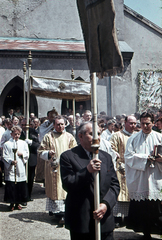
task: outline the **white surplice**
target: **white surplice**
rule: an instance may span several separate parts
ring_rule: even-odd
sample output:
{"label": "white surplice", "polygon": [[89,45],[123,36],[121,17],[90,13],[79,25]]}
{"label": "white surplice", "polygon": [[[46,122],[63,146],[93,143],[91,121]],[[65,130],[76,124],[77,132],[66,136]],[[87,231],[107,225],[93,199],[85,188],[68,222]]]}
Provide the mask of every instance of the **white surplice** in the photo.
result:
{"label": "white surplice", "polygon": [[[16,143],[16,145],[17,151],[21,152],[23,154],[23,158],[18,156],[16,151],[16,159],[17,163],[16,170],[16,178],[17,182],[27,181],[25,165],[29,157],[29,151],[27,143],[24,141],[19,139]],[[5,180],[8,181],[15,181],[15,174],[14,165],[11,165],[11,163],[14,159],[13,147],[14,149],[15,147],[15,143],[12,137],[10,140],[6,142],[3,146],[3,154],[5,174]]]}
{"label": "white surplice", "polygon": [[150,134],[146,134],[141,131],[131,136],[128,140],[125,153],[124,155],[125,159],[125,166],[127,186],[129,191],[129,195],[130,199],[133,199],[137,201],[148,199],[149,200],[158,200],[156,199],[162,200],[162,163],[155,162],[154,167],[150,167],[150,161],[147,160],[148,156],[152,153],[154,149],[154,145],[162,145],[162,134],[152,130]]}
{"label": "white surplice", "polygon": [[99,149],[100,149],[110,154],[112,158],[114,165],[115,171],[116,169],[116,160],[117,156],[115,152],[111,147],[111,146],[110,142],[102,138],[100,138],[100,145]]}
{"label": "white surplice", "polygon": [[114,135],[114,131],[111,132],[107,129],[103,131],[101,135],[101,139],[102,138],[108,141],[109,141],[112,135],[113,133]]}

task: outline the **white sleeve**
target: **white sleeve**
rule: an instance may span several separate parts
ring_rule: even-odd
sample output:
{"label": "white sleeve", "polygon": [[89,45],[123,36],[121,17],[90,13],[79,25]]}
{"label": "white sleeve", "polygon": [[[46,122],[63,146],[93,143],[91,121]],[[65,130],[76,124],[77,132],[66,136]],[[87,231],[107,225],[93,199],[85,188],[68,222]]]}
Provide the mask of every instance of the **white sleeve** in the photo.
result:
{"label": "white sleeve", "polygon": [[13,157],[13,154],[10,153],[7,145],[5,143],[3,146],[3,157],[5,166],[7,169],[11,166],[11,162],[15,159],[11,158]]}
{"label": "white sleeve", "polygon": [[29,155],[29,151],[28,144],[24,141],[23,140],[24,145],[23,158],[24,163],[26,163],[28,161]]}
{"label": "white sleeve", "polygon": [[148,154],[142,153],[137,153],[135,150],[134,145],[133,147],[133,142],[134,138],[130,137],[128,140],[126,147],[125,153],[124,155],[125,161],[125,165],[127,165],[131,168],[138,170],[145,171],[146,166],[147,162]]}
{"label": "white sleeve", "polygon": [[47,150],[43,151],[40,155],[40,159],[41,157],[42,159],[48,161],[46,160],[50,160],[48,158],[48,154],[49,150]]}

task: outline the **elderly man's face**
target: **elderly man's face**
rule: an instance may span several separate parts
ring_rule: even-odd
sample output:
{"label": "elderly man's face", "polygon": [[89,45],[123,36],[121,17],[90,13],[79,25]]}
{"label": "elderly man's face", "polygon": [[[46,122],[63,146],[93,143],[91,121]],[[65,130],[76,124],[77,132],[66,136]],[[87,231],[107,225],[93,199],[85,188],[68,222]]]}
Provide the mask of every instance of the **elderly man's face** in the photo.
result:
{"label": "elderly man's face", "polygon": [[85,113],[83,117],[85,121],[90,121],[92,119],[92,115],[91,112],[87,112],[89,113]]}
{"label": "elderly man's face", "polygon": [[135,117],[133,116],[129,116],[127,120],[126,122],[125,120],[125,130],[129,132],[130,133],[131,133],[135,130],[136,126],[136,121],[137,121]]}
{"label": "elderly man's face", "polygon": [[27,123],[25,119],[24,118],[21,122],[21,127],[23,131],[26,131],[26,127]]}
{"label": "elderly man's face", "polygon": [[54,127],[57,132],[62,133],[63,132],[65,128],[65,124],[64,119],[56,119],[55,122]]}
{"label": "elderly man's face", "polygon": [[68,120],[71,126],[73,126],[73,116],[69,117],[68,116]]}
{"label": "elderly man's face", "polygon": [[35,126],[36,129],[39,125],[39,120],[38,119],[34,119],[33,121]]}
{"label": "elderly man's face", "polygon": [[[92,127],[92,123],[91,125],[90,123],[86,125],[86,133],[84,134],[79,134],[79,136],[80,144],[83,145],[81,146],[87,150],[87,151],[92,152],[92,148],[91,147],[93,138],[92,134],[93,136]],[[101,132],[98,126],[98,139],[100,142],[100,136]]]}

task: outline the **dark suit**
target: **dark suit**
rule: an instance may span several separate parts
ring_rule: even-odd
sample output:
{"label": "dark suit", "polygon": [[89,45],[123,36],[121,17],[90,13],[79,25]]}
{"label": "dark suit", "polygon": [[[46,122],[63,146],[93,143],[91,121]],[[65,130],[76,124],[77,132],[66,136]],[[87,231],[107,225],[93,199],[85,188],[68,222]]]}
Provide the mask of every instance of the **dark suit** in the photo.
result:
{"label": "dark suit", "polygon": [[14,119],[12,118],[15,116],[16,116],[13,112],[13,115],[10,115],[9,112],[6,116],[6,118]]}
{"label": "dark suit", "polygon": [[[65,205],[65,227],[69,229],[78,233],[85,233],[94,232],[94,222],[93,217],[94,205],[94,201],[93,180],[94,182],[93,174],[89,173],[87,169],[87,166],[90,160],[87,154],[80,144],[79,146],[76,147],[63,153],[60,158],[61,174],[63,188],[68,192]],[[99,159],[103,162],[101,163],[100,180],[100,202],[106,203],[108,209],[106,213],[101,221],[101,230],[103,233],[108,232],[112,232],[114,228],[114,219],[113,215],[112,210],[117,200],[118,195],[120,190],[119,184],[110,155],[105,152],[100,150],[99,153]]]}
{"label": "dark suit", "polygon": [[[29,198],[31,198],[31,195],[33,184],[34,179],[35,175],[35,168],[37,164],[37,149],[39,146],[38,133],[35,129],[29,128],[29,139],[33,140],[32,141],[31,147],[29,144],[29,154],[30,152],[28,163],[28,186]],[[26,138],[26,133],[22,131],[21,134],[20,139],[25,140]]]}
{"label": "dark suit", "polygon": [[72,134],[73,136],[73,126],[71,126],[70,124],[66,127],[66,131]]}

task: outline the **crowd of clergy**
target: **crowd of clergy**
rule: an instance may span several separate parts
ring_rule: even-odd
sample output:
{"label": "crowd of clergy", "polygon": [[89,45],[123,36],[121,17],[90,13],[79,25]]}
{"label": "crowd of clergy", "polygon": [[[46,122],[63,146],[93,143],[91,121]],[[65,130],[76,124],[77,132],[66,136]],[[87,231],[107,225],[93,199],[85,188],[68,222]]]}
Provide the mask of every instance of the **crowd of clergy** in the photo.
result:
{"label": "crowd of clergy", "polygon": [[[9,204],[9,211],[20,210],[24,207],[27,207],[27,201],[33,201],[32,196],[32,191],[34,182],[43,182],[47,198],[45,210],[49,212],[49,216],[53,216],[58,219],[58,224],[64,224],[65,202],[67,193],[62,187],[60,168],[60,155],[67,150],[71,149],[80,144],[80,140],[78,136],[79,129],[82,123],[92,121],[92,114],[90,110],[83,109],[82,104],[77,111],[74,118],[72,110],[68,109],[63,116],[58,114],[55,108],[47,112],[47,116],[39,119],[33,112],[30,116],[29,131],[27,127],[27,122],[25,118],[18,107],[16,110],[10,109],[7,116],[0,116],[0,187],[5,187],[4,201]],[[128,116],[124,114],[113,117],[107,116],[105,112],[98,113],[98,118],[100,149],[110,154],[119,183],[120,187],[120,192],[115,205],[112,210],[115,220],[115,226],[118,227],[126,226],[136,232],[143,232],[143,239],[151,240],[151,233],[157,233],[161,234],[162,227],[162,108],[158,111],[154,112],[149,110],[141,114],[135,113]]]}

